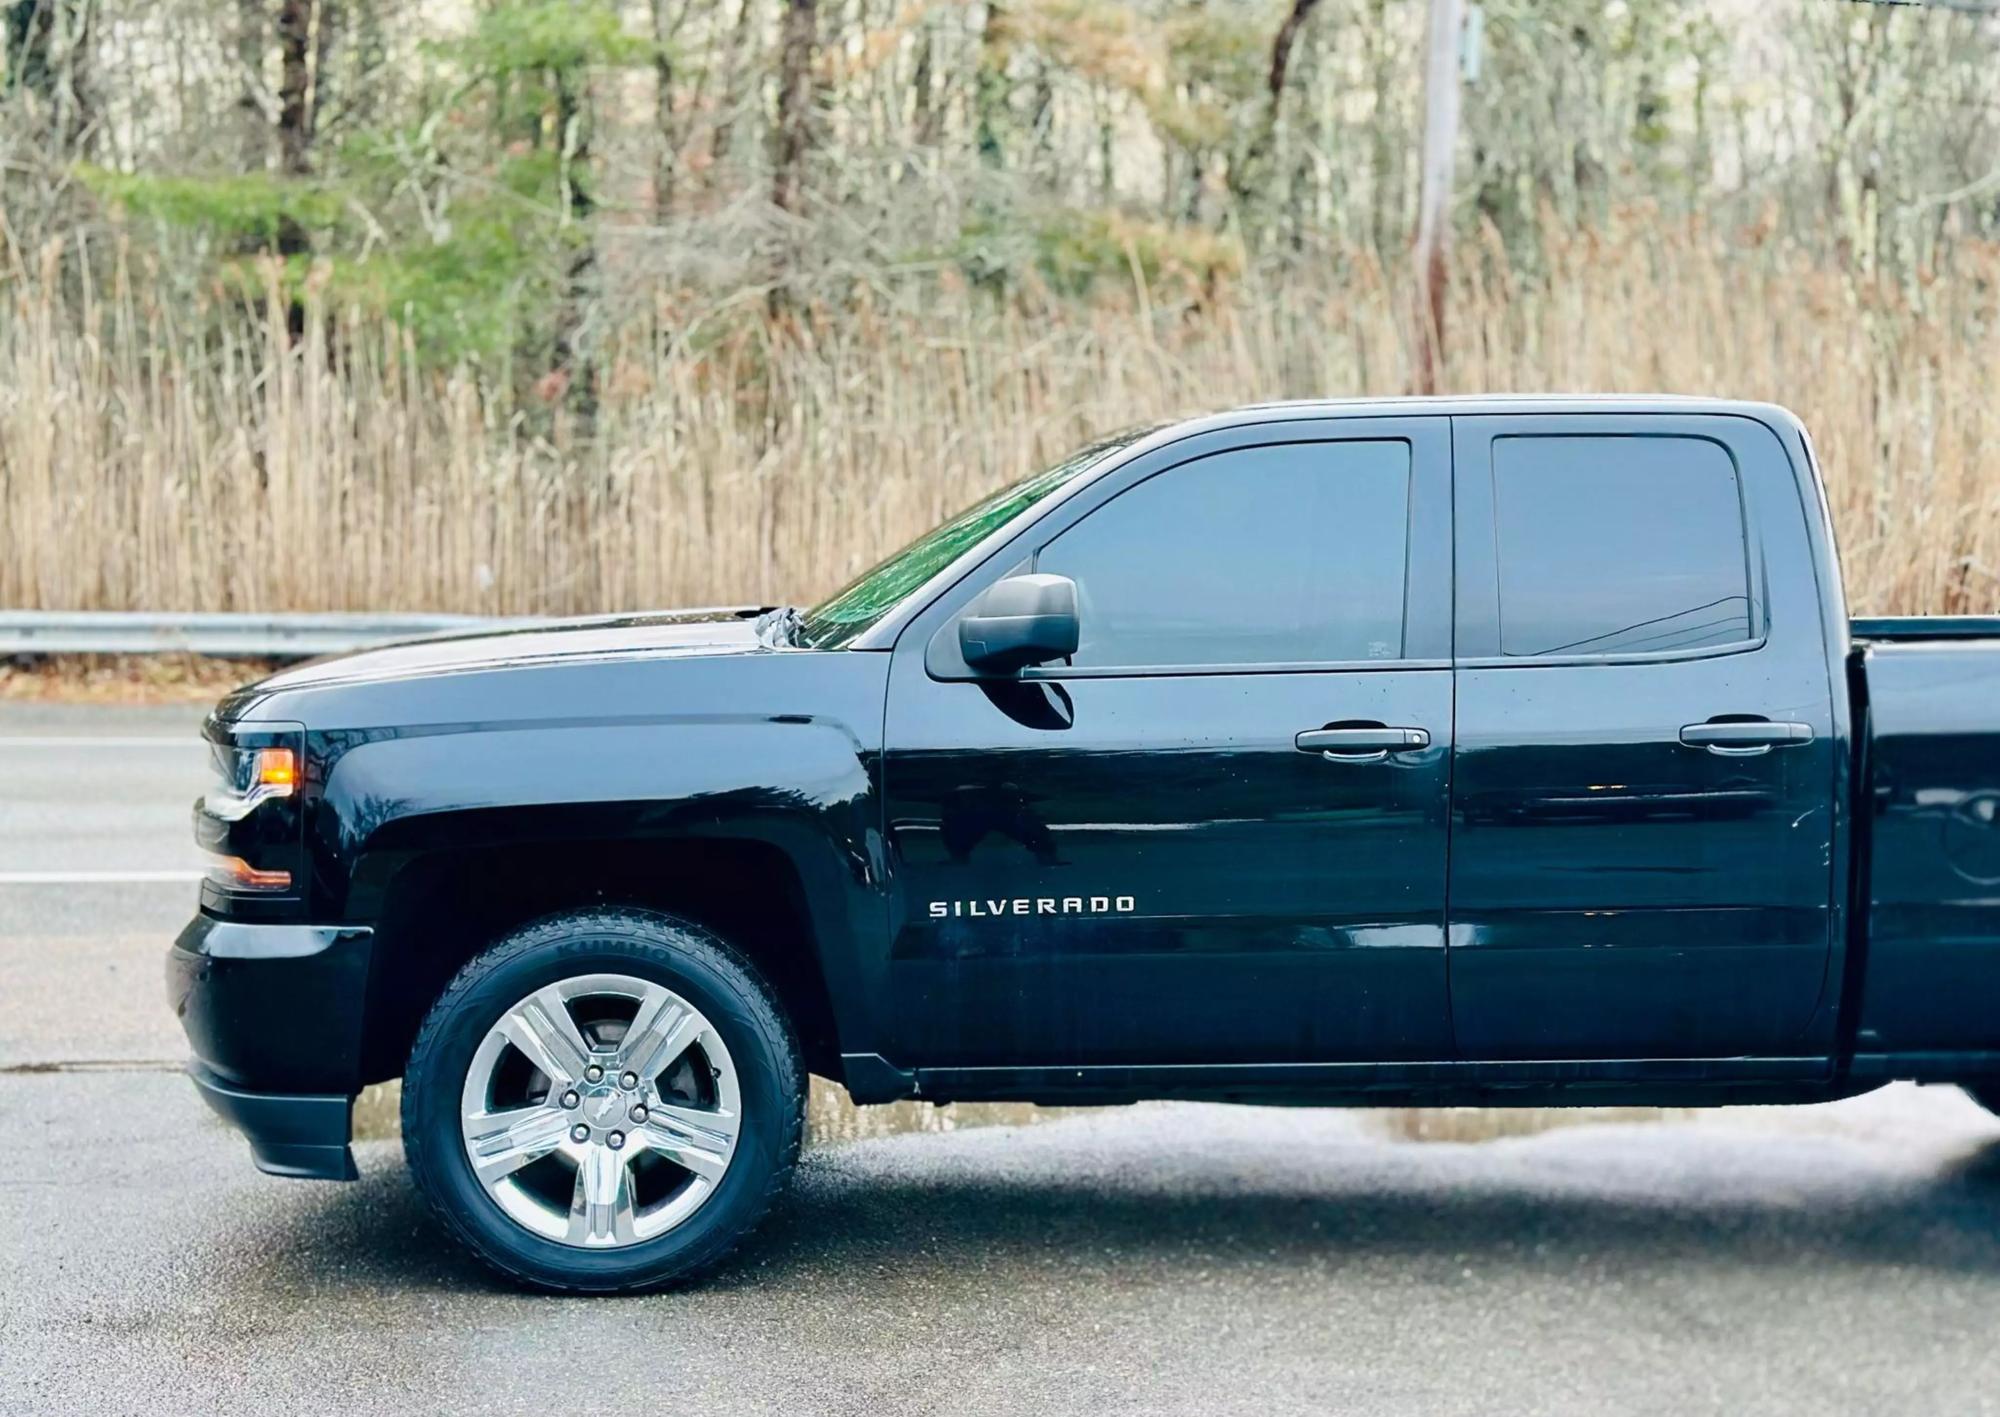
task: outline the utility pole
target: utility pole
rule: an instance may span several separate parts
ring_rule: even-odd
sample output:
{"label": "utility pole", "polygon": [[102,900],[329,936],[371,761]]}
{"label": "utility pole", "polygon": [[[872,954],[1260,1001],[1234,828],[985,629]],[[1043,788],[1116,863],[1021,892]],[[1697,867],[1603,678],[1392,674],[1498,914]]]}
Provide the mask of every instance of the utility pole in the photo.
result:
{"label": "utility pole", "polygon": [[1446,322],[1451,197],[1460,113],[1460,50],[1465,0],[1430,0],[1430,13],[1419,209],[1414,247],[1415,296],[1414,317],[1417,346],[1416,393],[1436,393]]}

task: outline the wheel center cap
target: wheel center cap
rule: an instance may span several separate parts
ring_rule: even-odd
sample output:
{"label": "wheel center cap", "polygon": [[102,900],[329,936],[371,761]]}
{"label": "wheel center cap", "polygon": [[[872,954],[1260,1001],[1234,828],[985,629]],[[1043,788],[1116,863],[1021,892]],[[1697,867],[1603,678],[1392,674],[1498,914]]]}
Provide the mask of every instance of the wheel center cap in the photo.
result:
{"label": "wheel center cap", "polygon": [[623,1099],[616,1090],[605,1090],[586,1095],[582,1103],[582,1111],[593,1125],[606,1125],[621,1113]]}

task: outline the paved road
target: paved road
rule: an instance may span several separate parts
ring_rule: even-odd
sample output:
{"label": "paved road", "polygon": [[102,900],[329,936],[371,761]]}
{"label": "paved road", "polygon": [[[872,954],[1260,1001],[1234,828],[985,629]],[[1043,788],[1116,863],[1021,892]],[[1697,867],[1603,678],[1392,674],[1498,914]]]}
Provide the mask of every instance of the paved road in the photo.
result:
{"label": "paved road", "polygon": [[[562,1302],[505,1292],[432,1236],[390,1140],[362,1142],[356,1186],[265,1179],[165,1064],[181,1045],[160,1001],[159,952],[188,909],[192,885],[147,874],[183,870],[184,811],[200,777],[199,753],[126,741],[188,730],[191,714],[0,709],[0,736],[101,740],[0,749],[0,1412],[537,1412],[541,1411],[1199,1413],[1965,1413],[2000,1409],[2000,1125],[1952,1089],[1898,1088],[1830,1107],[1709,1113],[1529,1129],[1554,1119],[1161,1105],[820,1147],[807,1158],[794,1196],[733,1266],[695,1292],[631,1300]],[[37,884],[31,873],[130,871],[139,881]]]}

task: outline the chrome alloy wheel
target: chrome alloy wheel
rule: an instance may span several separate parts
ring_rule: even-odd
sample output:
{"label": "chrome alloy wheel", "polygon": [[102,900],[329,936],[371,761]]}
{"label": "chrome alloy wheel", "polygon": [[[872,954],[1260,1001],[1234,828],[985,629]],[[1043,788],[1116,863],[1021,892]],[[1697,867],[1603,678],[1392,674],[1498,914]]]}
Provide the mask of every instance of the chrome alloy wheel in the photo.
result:
{"label": "chrome alloy wheel", "polygon": [[731,1162],[741,1125],[739,1079],[726,1047],[707,1019],[685,999],[658,983],[620,974],[595,974],[566,979],[539,989],[505,1011],[488,1031],[471,1060],[461,1096],[461,1131],[473,1173],[494,1202],[517,1223],[548,1239],[581,1247],[614,1248],[652,1239],[682,1223],[710,1198]]}

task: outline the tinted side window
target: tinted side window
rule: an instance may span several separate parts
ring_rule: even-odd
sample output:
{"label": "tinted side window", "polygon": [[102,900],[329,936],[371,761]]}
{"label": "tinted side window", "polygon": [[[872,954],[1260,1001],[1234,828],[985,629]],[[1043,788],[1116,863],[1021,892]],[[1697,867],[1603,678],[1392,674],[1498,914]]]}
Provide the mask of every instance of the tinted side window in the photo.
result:
{"label": "tinted side window", "polygon": [[1694,437],[1517,436],[1493,441],[1494,508],[1502,654],[1517,657],[1661,652],[1739,643],[1752,638],[1745,528],[1735,464],[1721,445]]}
{"label": "tinted side window", "polygon": [[1411,450],[1402,440],[1281,445],[1222,453],[1171,469],[1130,488],[1042,549],[1036,569],[1070,576],[1078,585],[1081,639],[1075,665],[1092,668],[1248,666],[1399,658],[1403,646]]}

